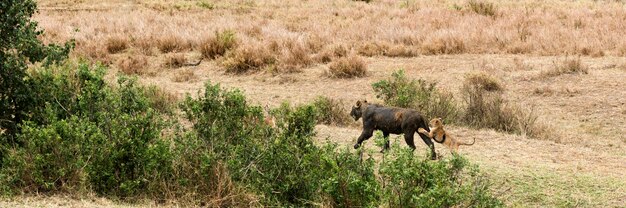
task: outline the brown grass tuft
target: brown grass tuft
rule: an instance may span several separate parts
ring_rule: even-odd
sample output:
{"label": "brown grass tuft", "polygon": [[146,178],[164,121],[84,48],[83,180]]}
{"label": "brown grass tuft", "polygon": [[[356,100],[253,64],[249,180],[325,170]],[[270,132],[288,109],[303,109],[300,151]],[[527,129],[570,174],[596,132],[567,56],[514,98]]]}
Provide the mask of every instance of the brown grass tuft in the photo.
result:
{"label": "brown grass tuft", "polygon": [[164,67],[173,68],[178,68],[184,66],[187,61],[185,54],[181,53],[174,53],[172,54],[168,54],[165,58],[163,65]]}
{"label": "brown grass tuft", "polygon": [[338,78],[343,78],[362,77],[366,75],[367,71],[367,67],[365,63],[361,57],[354,55],[348,55],[350,56],[340,58],[335,60],[330,63],[329,67],[328,76]]}
{"label": "brown grass tuft", "polygon": [[535,138],[543,137],[548,135],[548,129],[544,126],[537,123],[538,116],[532,110],[528,111],[521,107],[507,101],[503,97],[503,89],[496,79],[484,73],[467,75],[461,90],[465,103],[466,107],[463,114],[463,119],[468,125],[479,128],[491,128],[500,131],[520,134]]}
{"label": "brown grass tuft", "polygon": [[179,98],[177,95],[164,90],[161,88],[154,86],[147,87],[146,94],[145,94],[149,101],[151,106],[158,111],[164,113],[172,113],[177,105]]}
{"label": "brown grass tuft", "polygon": [[569,59],[567,58],[560,62],[554,62],[554,68],[551,69],[543,72],[539,75],[539,78],[543,78],[559,76],[565,74],[588,74],[588,66],[582,63],[583,62],[579,59],[581,58]]}
{"label": "brown grass tuft", "polygon": [[210,59],[214,59],[225,54],[229,50],[235,47],[237,42],[236,41],[234,32],[229,30],[221,32],[216,31],[214,36],[209,37],[200,44],[200,51],[203,57]]}
{"label": "brown grass tuft", "polygon": [[198,79],[193,69],[184,69],[177,71],[173,78],[172,79],[172,81],[177,82],[187,82],[194,81],[198,80]]}
{"label": "brown grass tuft", "polygon": [[448,54],[456,54],[465,53],[466,49],[464,41],[458,35],[450,33],[436,33],[427,37],[425,41],[422,44],[421,49],[423,54],[431,55]]}
{"label": "brown grass tuft", "polygon": [[492,76],[484,72],[478,72],[474,73],[466,74],[465,81],[466,86],[472,87],[477,89],[478,90],[490,92],[502,91],[505,89],[504,88],[499,80]]}
{"label": "brown grass tuft", "polygon": [[468,2],[468,6],[470,10],[477,14],[483,15],[486,16],[494,16],[496,13],[496,9],[493,3],[480,1],[475,0],[471,0]]}
{"label": "brown grass tuft", "polygon": [[319,116],[318,114],[318,123],[329,125],[337,125],[344,126],[350,123],[350,118],[346,112],[348,111],[344,108],[344,104],[342,101],[333,99],[325,96],[318,96],[312,104],[318,109]]}
{"label": "brown grass tuft", "polygon": [[129,44],[129,39],[125,37],[119,36],[112,36],[114,37],[109,37],[106,42],[106,48],[109,53],[113,54],[118,53],[128,48]]}
{"label": "brown grass tuft", "polygon": [[385,43],[377,42],[371,43],[373,42],[369,42],[367,43],[361,44],[357,49],[357,51],[359,55],[368,56],[370,57],[375,56],[384,55],[389,48],[389,45]]}
{"label": "brown grass tuft", "polygon": [[130,75],[142,75],[146,73],[145,69],[148,64],[148,61],[146,56],[142,55],[136,55],[130,54],[125,56],[118,60],[117,65],[120,70],[125,74]]}
{"label": "brown grass tuft", "polygon": [[263,47],[255,46],[257,47],[246,46],[240,47],[235,50],[228,53],[225,59],[222,64],[225,68],[227,73],[231,73],[240,74],[254,71],[258,71],[266,67],[272,66],[276,63],[276,59],[269,50]]}
{"label": "brown grass tuft", "polygon": [[190,48],[191,46],[188,42],[179,37],[177,37],[173,35],[167,35],[162,37],[156,41],[157,47],[161,52],[166,53],[175,52],[179,52]]}
{"label": "brown grass tuft", "polygon": [[310,52],[308,48],[305,48],[302,44],[294,43],[287,46],[283,55],[279,58],[280,68],[280,72],[292,73],[293,72],[298,72],[302,69],[312,64],[312,58],[309,56]]}

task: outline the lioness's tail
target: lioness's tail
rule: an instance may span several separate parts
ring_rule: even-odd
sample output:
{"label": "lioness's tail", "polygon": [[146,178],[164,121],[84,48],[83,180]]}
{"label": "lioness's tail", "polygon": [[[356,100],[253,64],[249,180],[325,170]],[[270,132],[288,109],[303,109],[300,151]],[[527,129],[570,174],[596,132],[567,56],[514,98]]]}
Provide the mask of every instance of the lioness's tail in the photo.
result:
{"label": "lioness's tail", "polygon": [[459,142],[459,145],[465,145],[470,146],[474,144],[475,142],[475,138],[473,138],[473,142],[471,143],[467,143]]}

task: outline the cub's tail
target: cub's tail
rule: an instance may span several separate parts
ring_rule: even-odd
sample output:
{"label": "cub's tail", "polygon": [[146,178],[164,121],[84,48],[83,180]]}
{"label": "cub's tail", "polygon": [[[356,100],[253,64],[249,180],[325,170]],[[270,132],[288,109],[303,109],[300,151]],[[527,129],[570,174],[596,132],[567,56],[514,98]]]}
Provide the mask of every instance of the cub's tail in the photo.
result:
{"label": "cub's tail", "polygon": [[459,145],[465,145],[470,146],[474,144],[475,142],[475,138],[473,138],[473,142],[471,143],[467,143],[459,142]]}

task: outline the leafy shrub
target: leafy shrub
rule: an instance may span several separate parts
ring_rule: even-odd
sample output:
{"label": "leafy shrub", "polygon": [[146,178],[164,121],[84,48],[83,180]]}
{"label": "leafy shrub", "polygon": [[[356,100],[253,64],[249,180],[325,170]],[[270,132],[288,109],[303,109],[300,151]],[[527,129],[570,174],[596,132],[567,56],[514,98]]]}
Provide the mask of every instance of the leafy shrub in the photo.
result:
{"label": "leafy shrub", "polygon": [[214,59],[221,56],[225,55],[227,51],[233,49],[237,43],[234,32],[230,30],[226,30],[221,32],[216,31],[214,36],[210,37],[200,44],[200,52],[205,58]]}
{"label": "leafy shrub", "polygon": [[337,125],[345,125],[350,122],[350,118],[348,114],[346,109],[343,107],[343,103],[337,100],[324,96],[319,96],[314,100],[313,105],[316,107],[319,114],[317,118],[318,119],[317,123],[322,123],[328,125],[334,124]]}
{"label": "leafy shrub", "polygon": [[30,19],[37,10],[35,1],[29,0],[19,1],[11,0],[0,3],[0,10],[3,16],[0,20],[0,64],[0,97],[0,131],[6,131],[9,142],[19,130],[18,125],[24,120],[28,120],[31,116],[31,109],[36,98],[32,89],[31,84],[26,71],[28,64],[42,63],[48,65],[58,63],[67,58],[70,51],[74,46],[74,41],[67,42],[62,46],[54,44],[45,45],[37,37],[43,33],[37,29],[37,23]]}
{"label": "leafy shrub", "polygon": [[99,153],[99,145],[106,142],[106,137],[94,123],[73,116],[66,120],[54,121],[50,124],[41,126],[29,121],[23,124],[21,133],[17,137],[18,141],[23,144],[21,148],[14,149],[8,153],[7,158],[4,162],[4,166],[11,167],[0,171],[4,178],[0,183],[7,186],[9,190],[18,189],[28,192],[71,191],[79,191],[88,187],[89,181],[88,167],[92,161]]}
{"label": "leafy shrub", "polygon": [[342,57],[332,61],[329,66],[328,74],[330,77],[343,78],[362,77],[366,75],[367,71],[367,67],[364,61],[359,57],[355,55],[350,55],[346,57]]}
{"label": "leafy shrub", "polygon": [[378,206],[380,199],[381,186],[374,173],[375,161],[371,156],[363,162],[357,153],[350,152],[350,147],[343,148],[339,150],[336,149],[337,144],[328,144],[323,147],[322,158],[322,164],[320,167],[324,173],[321,183],[323,192],[330,196],[330,205],[334,207],[374,207]]}
{"label": "leafy shrub", "polygon": [[382,200],[388,207],[502,207],[503,205],[500,201],[491,195],[489,191],[489,184],[486,178],[478,173],[478,167],[469,165],[468,161],[459,155],[454,155],[450,158],[445,158],[438,161],[432,161],[425,157],[415,157],[410,149],[402,147],[396,144],[390,153],[389,160],[384,160],[380,165],[380,175],[384,184],[382,191]]}
{"label": "leafy shrub", "polygon": [[381,99],[388,105],[406,108],[412,108],[422,113],[426,118],[441,117],[446,118],[446,120],[453,121],[458,117],[459,111],[457,106],[451,93],[438,90],[435,83],[430,83],[421,79],[416,80],[407,78],[403,70],[400,70],[392,73],[392,78],[386,80],[382,80],[372,84],[372,87],[378,99]]}
{"label": "leafy shrub", "polygon": [[27,188],[39,191],[57,190],[61,188],[78,186],[70,189],[83,189],[90,187],[98,193],[124,197],[142,194],[161,194],[158,180],[169,172],[169,144],[160,138],[164,124],[157,111],[152,110],[151,103],[145,96],[145,89],[135,86],[135,81],[123,77],[119,79],[117,88],[111,88],[104,81],[104,72],[103,68],[90,69],[89,65],[83,64],[76,66],[68,64],[57,68],[45,68],[34,72],[31,77],[35,92],[39,92],[31,121],[24,124],[25,128],[18,135],[23,146],[12,146],[10,152],[14,152],[5,160],[4,165],[21,168],[4,170],[2,174],[8,176],[12,182],[10,186]]}

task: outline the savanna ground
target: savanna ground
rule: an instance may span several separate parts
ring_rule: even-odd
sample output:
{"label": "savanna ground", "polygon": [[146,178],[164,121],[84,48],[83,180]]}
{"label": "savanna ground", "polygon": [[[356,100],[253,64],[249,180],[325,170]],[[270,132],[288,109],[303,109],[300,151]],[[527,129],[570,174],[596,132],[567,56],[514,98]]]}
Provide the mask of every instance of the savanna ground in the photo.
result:
{"label": "savanna ground", "polygon": [[[476,139],[475,146],[461,148],[460,152],[476,164],[492,179],[495,193],[509,206],[528,207],[626,207],[626,81],[626,3],[619,1],[569,1],[547,2],[522,1],[478,2],[458,1],[373,1],[369,3],[354,1],[249,1],[245,0],[219,1],[179,1],[149,0],[143,1],[39,0],[39,12],[35,19],[46,32],[42,37],[47,43],[75,39],[77,44],[72,56],[109,64],[111,76],[118,72],[138,75],[141,83],[160,87],[174,99],[202,89],[206,80],[242,90],[252,103],[274,107],[285,101],[298,104],[312,101],[321,95],[342,101],[346,110],[358,99],[376,100],[371,84],[387,77],[395,70],[404,69],[407,77],[437,82],[437,86],[451,92],[458,100],[462,97],[460,89],[465,75],[470,72],[483,71],[496,77],[504,83],[506,99],[538,114],[538,121],[551,130],[549,135],[538,138],[459,126],[447,126],[448,131],[465,141]],[[0,206],[126,206],[95,197],[34,197],[4,200]],[[356,122],[347,126],[317,125],[319,143],[331,140],[343,145],[353,145],[360,132],[360,124]],[[345,79],[329,77],[329,67],[335,60],[346,56],[356,56],[368,68],[365,76]],[[209,53],[225,30],[234,35],[234,46],[225,48],[223,53]],[[578,60],[587,73],[554,72],[568,60]],[[249,58],[245,65],[255,65],[243,71],[230,71],[233,61]],[[427,150],[421,141],[416,141],[418,155],[424,155]],[[450,154],[445,147],[437,144],[436,149],[441,154]],[[199,66],[179,66],[202,59]],[[377,150],[371,140],[365,143],[367,149]],[[392,135],[392,141],[404,142]]]}

